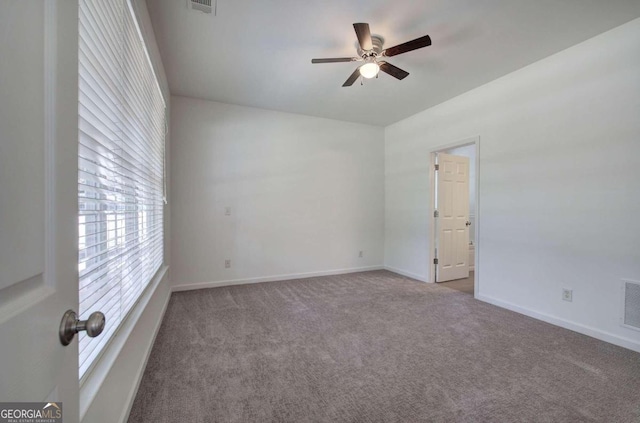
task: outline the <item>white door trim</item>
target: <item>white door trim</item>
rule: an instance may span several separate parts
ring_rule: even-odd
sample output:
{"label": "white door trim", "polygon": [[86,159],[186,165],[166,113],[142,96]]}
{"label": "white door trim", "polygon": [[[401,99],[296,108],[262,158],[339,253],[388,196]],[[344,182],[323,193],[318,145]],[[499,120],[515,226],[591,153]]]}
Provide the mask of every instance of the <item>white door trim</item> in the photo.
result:
{"label": "white door trim", "polygon": [[474,214],[475,218],[474,239],[475,237],[474,266],[474,297],[477,299],[480,291],[479,276],[479,262],[480,240],[479,234],[480,222],[480,215],[479,211],[480,197],[480,136],[475,136],[458,141],[434,147],[429,150],[429,173],[428,171],[430,198],[427,217],[429,222],[428,229],[428,238],[430,245],[428,249],[427,264],[428,262],[428,273],[427,280],[432,283],[435,282],[435,266],[433,262],[435,255],[435,249],[436,245],[435,240],[436,235],[434,214],[435,208],[435,161],[436,153],[453,148],[465,146],[474,144],[476,147],[476,156],[475,160],[476,168],[475,183],[476,193]]}

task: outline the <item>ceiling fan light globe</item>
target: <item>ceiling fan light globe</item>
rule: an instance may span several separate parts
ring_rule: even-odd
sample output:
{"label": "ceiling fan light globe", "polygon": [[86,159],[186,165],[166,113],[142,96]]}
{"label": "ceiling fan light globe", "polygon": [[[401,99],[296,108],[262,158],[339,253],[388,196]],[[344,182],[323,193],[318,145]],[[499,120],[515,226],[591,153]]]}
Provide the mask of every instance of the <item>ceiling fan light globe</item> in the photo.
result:
{"label": "ceiling fan light globe", "polygon": [[370,79],[375,77],[379,72],[380,68],[378,64],[374,62],[368,62],[370,63],[366,63],[359,68],[360,74],[365,78]]}

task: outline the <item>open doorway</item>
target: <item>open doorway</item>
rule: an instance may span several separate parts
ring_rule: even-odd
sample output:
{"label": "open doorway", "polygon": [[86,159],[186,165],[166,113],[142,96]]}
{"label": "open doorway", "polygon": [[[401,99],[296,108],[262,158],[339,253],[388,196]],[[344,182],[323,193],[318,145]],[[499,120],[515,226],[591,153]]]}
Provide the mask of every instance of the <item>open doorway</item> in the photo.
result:
{"label": "open doorway", "polygon": [[432,222],[430,237],[432,248],[430,248],[431,280],[453,289],[475,296],[478,292],[477,262],[478,256],[478,204],[477,197],[479,158],[479,136],[452,144],[440,147],[431,151],[430,193],[432,193],[430,214]]}

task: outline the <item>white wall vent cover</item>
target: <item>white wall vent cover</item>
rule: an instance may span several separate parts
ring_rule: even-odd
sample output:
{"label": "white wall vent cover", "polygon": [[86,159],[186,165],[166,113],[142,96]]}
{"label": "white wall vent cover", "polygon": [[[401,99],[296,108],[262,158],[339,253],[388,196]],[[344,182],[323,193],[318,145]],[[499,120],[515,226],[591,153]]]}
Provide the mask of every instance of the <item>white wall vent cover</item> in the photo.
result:
{"label": "white wall vent cover", "polygon": [[623,307],[622,324],[627,327],[640,330],[640,282],[637,281],[623,280]]}
{"label": "white wall vent cover", "polygon": [[212,13],[212,0],[188,0],[190,7],[193,10],[197,10],[206,13]]}

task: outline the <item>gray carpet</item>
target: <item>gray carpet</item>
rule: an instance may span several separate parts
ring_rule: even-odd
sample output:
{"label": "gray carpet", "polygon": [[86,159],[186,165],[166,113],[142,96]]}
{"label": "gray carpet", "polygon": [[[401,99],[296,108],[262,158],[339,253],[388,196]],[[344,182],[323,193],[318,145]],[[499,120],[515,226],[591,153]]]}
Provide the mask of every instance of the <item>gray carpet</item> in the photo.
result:
{"label": "gray carpet", "polygon": [[421,283],[386,271],[353,274],[173,293],[131,412],[129,422],[573,422],[640,422],[640,354],[480,302],[466,294],[435,284]]}

